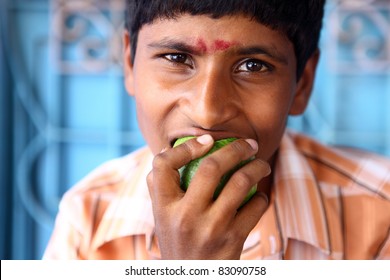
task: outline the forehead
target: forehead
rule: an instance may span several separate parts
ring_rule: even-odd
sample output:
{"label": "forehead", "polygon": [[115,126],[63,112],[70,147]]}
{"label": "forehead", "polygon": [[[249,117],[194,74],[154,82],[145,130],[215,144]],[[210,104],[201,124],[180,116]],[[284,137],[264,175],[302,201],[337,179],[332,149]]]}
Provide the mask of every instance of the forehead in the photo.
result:
{"label": "forehead", "polygon": [[195,47],[200,52],[209,52],[224,51],[235,46],[245,46],[262,44],[281,52],[291,52],[293,49],[291,42],[282,34],[255,21],[243,16],[226,16],[216,19],[203,15],[193,16],[185,14],[174,19],[158,19],[151,23],[143,26],[140,30],[138,36],[139,43],[149,44],[152,42],[174,40],[181,40]]}

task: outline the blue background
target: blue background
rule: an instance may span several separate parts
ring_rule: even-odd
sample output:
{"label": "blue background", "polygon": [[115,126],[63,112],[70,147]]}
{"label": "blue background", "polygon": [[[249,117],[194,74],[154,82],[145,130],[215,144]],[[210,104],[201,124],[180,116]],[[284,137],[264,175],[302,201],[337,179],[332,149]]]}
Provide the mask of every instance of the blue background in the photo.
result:
{"label": "blue background", "polygon": [[[95,167],[107,160],[127,153],[143,145],[144,141],[138,130],[134,112],[134,102],[126,93],[123,85],[120,61],[121,53],[121,42],[120,35],[123,28],[123,1],[43,0],[0,0],[0,25],[1,29],[0,54],[0,156],[0,259],[40,259],[51,233],[59,201],[63,193]],[[290,127],[308,134],[328,144],[354,146],[390,157],[390,1],[335,1],[329,0],[321,40],[322,53],[312,100],[304,116],[291,118],[288,123]]]}

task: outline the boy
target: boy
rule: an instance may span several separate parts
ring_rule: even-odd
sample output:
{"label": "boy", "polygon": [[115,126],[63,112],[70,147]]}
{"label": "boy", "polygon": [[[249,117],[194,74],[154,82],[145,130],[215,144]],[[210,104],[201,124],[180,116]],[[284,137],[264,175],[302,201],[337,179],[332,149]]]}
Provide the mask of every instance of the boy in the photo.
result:
{"label": "boy", "polygon": [[[124,36],[124,69],[126,89],[136,100],[138,122],[149,147],[107,163],[89,175],[65,195],[61,204],[54,232],[44,258],[97,259],[390,259],[390,164],[385,159],[355,151],[328,148],[307,137],[285,130],[288,116],[302,114],[310,97],[319,55],[318,42],[325,0],[268,1],[264,0],[198,1],[129,1],[127,5],[127,31]],[[204,159],[187,192],[181,190],[178,169],[192,160],[205,154],[216,140],[233,136],[239,139]],[[213,200],[212,195],[221,175],[240,162],[253,156],[253,160],[234,173],[217,199]],[[257,194],[241,208],[241,203],[253,184],[257,184]],[[175,139],[192,134],[197,137],[172,149]]]}

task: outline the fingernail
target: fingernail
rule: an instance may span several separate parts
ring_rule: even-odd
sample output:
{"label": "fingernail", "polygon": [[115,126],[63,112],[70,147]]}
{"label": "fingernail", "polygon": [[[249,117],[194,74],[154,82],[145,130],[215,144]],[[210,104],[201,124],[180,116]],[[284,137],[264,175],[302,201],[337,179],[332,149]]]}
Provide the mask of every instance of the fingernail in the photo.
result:
{"label": "fingernail", "polygon": [[198,137],[197,136],[197,140],[200,144],[205,145],[209,144],[213,142],[213,137],[212,139],[211,135],[206,134]]}
{"label": "fingernail", "polygon": [[258,144],[255,140],[251,139],[246,139],[245,141],[251,146],[253,150],[257,151],[258,149]]}

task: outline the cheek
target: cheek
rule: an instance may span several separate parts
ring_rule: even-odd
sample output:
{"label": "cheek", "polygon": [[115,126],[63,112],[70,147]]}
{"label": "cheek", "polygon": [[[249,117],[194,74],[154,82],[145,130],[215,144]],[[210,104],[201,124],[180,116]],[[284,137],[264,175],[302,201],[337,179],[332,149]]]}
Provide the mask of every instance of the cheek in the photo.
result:
{"label": "cheek", "polygon": [[155,88],[143,87],[142,89],[138,88],[135,96],[138,125],[146,142],[154,154],[158,153],[167,146],[168,141],[167,133],[169,130],[169,125],[172,118],[172,109],[174,106],[174,100],[170,99],[167,93]]}
{"label": "cheek", "polygon": [[141,132],[147,144],[150,148],[154,155],[161,151],[164,146],[163,141],[163,137],[161,132],[162,130],[161,122],[159,120],[159,113],[152,108],[153,106],[148,105],[147,107],[143,106],[142,103],[137,103],[137,113],[138,125]]}
{"label": "cheek", "polygon": [[274,94],[266,93],[261,97],[257,97],[255,102],[251,102],[247,104],[248,111],[247,112],[247,116],[252,124],[258,138],[260,145],[259,155],[261,158],[268,159],[274,154],[278,147],[283,134],[285,130],[289,113],[289,109],[291,105],[292,93],[286,89],[285,91],[273,91]]}
{"label": "cheek", "polygon": [[247,102],[248,114],[250,114],[252,119],[261,126],[264,130],[274,130],[276,128],[285,124],[287,119],[291,104],[291,93],[283,92],[273,94],[267,93],[261,93],[263,96],[257,98],[251,102]]}
{"label": "cheek", "polygon": [[[169,91],[164,83],[161,82],[161,74],[156,71],[151,71],[148,69],[153,69],[153,65],[144,64],[136,65],[134,72],[134,86],[135,84],[134,93],[135,91],[134,97],[136,104],[137,117],[138,121],[138,125],[142,133],[145,140],[155,154],[159,152],[164,148],[167,142],[166,132],[168,128],[166,126],[166,120],[170,115],[170,111],[175,101],[171,99],[174,97]],[[140,53],[140,60],[148,60],[142,56]]]}
{"label": "cheek", "polygon": [[153,92],[146,88],[141,87],[136,89],[136,93],[134,96],[136,104],[136,109],[138,125],[146,141],[151,148],[153,148],[155,144],[154,144],[158,138],[154,135],[159,133],[158,129],[160,128],[161,116],[161,106],[155,105],[160,103],[154,96]]}

